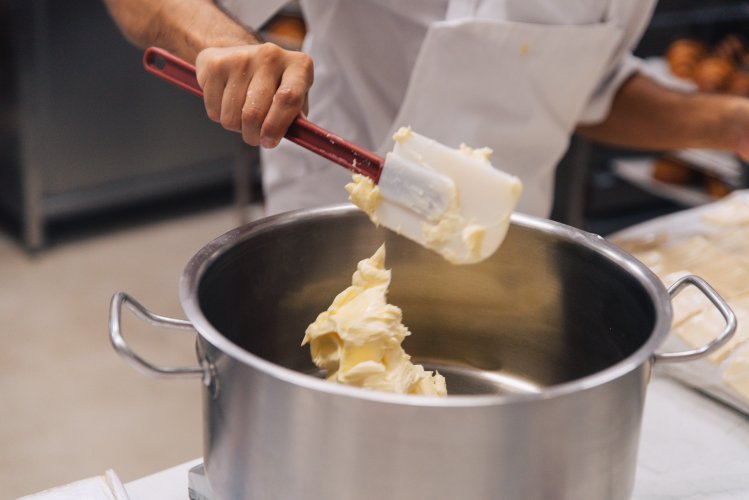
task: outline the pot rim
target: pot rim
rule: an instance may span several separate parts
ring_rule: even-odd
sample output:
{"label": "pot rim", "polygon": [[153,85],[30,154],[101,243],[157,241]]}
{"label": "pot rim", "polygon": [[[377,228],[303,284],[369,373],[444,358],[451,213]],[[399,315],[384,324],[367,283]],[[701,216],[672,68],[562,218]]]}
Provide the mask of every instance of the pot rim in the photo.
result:
{"label": "pot rim", "polygon": [[642,346],[626,358],[602,370],[578,379],[544,388],[536,393],[469,395],[451,395],[447,397],[419,396],[389,393],[332,383],[276,364],[251,353],[232,342],[214,328],[204,315],[199,305],[197,290],[203,274],[211,265],[233,246],[275,226],[305,219],[313,216],[332,217],[357,212],[366,215],[350,203],[292,211],[264,218],[233,229],[209,242],[190,259],[183,272],[179,287],[180,301],[187,317],[199,336],[219,350],[240,362],[276,378],[300,387],[316,391],[378,402],[409,406],[456,407],[497,406],[525,401],[544,400],[598,387],[625,375],[650,360],[669,332],[672,319],[672,308],[669,294],[657,276],[646,266],[629,254],[598,235],[581,230],[550,220],[515,212],[511,219],[512,224],[543,231],[576,243],[604,256],[636,278],[653,302],[655,313],[655,322],[652,333]]}

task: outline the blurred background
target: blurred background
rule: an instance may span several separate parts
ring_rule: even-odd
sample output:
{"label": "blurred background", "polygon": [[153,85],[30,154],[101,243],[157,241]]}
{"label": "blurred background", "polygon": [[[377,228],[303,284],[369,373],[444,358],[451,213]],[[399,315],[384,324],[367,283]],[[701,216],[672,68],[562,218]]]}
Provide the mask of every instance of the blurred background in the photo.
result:
{"label": "blurred background", "polygon": [[[166,381],[141,376],[115,355],[107,339],[108,300],[115,291],[128,291],[157,313],[182,318],[177,286],[183,268],[192,255],[215,236],[263,214],[257,151],[206,118],[200,101],[144,73],[140,53],[123,39],[100,1],[0,0],[0,342],[0,483],[3,497],[12,498],[114,469],[126,482],[201,456],[200,387],[197,381]],[[652,153],[605,148],[575,137],[559,169],[553,219],[604,235],[650,218],[712,201],[746,185],[746,167],[731,155],[691,151]],[[749,34],[749,1],[662,0],[636,53],[645,59],[645,68],[669,84],[689,90],[720,81],[711,91],[749,94],[749,85],[740,85],[749,64],[744,36]],[[159,364],[178,366],[194,364],[194,339],[189,335],[153,329],[125,318],[125,334],[137,350]],[[674,72],[679,50],[673,47],[695,40],[705,49],[701,60],[716,55],[735,60],[729,71],[714,66],[704,70],[706,77],[684,78]],[[291,3],[260,31],[269,40],[296,49],[304,38],[304,24],[298,5]]]}

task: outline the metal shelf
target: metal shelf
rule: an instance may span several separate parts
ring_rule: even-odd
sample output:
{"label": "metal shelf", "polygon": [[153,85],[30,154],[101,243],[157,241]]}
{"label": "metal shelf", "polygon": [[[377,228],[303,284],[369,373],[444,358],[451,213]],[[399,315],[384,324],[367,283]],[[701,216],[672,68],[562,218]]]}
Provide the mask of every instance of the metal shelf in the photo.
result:
{"label": "metal shelf", "polygon": [[141,65],[141,52],[129,44],[120,33],[100,0],[81,0],[73,3],[48,0],[12,0],[2,4],[3,18],[0,27],[7,28],[0,36],[0,54],[6,56],[0,64],[0,88],[9,91],[0,101],[0,208],[21,222],[24,242],[29,249],[44,247],[46,226],[53,219],[82,215],[201,189],[213,188],[218,184],[231,185],[240,139],[207,119],[201,102],[147,75]]}

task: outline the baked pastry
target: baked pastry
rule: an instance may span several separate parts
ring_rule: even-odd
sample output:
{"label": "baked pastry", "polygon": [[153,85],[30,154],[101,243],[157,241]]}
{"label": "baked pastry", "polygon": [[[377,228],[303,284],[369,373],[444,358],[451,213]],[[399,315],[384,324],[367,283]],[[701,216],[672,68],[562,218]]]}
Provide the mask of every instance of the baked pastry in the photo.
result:
{"label": "baked pastry", "polygon": [[685,185],[694,182],[698,174],[684,162],[673,158],[666,157],[662,157],[655,160],[653,165],[652,176],[655,180],[666,183],[672,184]]}
{"label": "baked pastry", "polygon": [[269,22],[265,28],[263,34],[266,39],[291,50],[300,50],[306,33],[306,26],[303,20],[294,16],[280,15]]}
{"label": "baked pastry", "polygon": [[295,17],[287,16],[278,16],[267,30],[275,36],[292,39],[301,44],[305,36],[306,32],[305,24],[302,20]]}
{"label": "baked pastry", "polygon": [[735,65],[740,64],[747,54],[747,50],[743,39],[737,35],[733,34],[729,34],[720,41],[715,47],[712,52],[712,55],[723,58]]}
{"label": "baked pastry", "polygon": [[697,40],[686,38],[676,40],[669,45],[666,56],[671,72],[678,77],[688,79],[692,78],[693,73],[696,66],[707,54],[707,48],[705,44]]}
{"label": "baked pastry", "polygon": [[723,57],[711,56],[703,59],[697,64],[694,70],[693,78],[699,90],[703,92],[718,92],[725,89],[731,76],[735,70],[735,65]]}
{"label": "baked pastry", "polygon": [[705,175],[705,189],[708,195],[716,199],[722,198],[727,195],[731,193],[731,189],[726,183],[719,179],[709,175]]}
{"label": "baked pastry", "polygon": [[726,88],[726,92],[736,95],[749,97],[749,71],[741,69],[734,72],[729,79]]}

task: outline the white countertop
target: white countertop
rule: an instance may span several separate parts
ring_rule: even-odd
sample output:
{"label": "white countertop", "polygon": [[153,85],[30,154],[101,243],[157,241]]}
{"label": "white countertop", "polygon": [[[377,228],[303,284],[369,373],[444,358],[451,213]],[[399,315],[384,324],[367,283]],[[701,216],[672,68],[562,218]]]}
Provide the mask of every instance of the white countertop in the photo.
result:
{"label": "white countertop", "polygon": [[[669,379],[655,376],[649,385],[644,414],[636,482],[633,500],[732,500],[749,500],[749,417]],[[126,484],[126,488],[131,500],[187,500],[188,470],[203,460],[197,459]]]}
{"label": "white countertop", "polygon": [[633,500],[664,500],[668,499],[711,500],[749,499],[749,417],[727,406],[669,379],[654,377],[649,386],[645,409]]}

